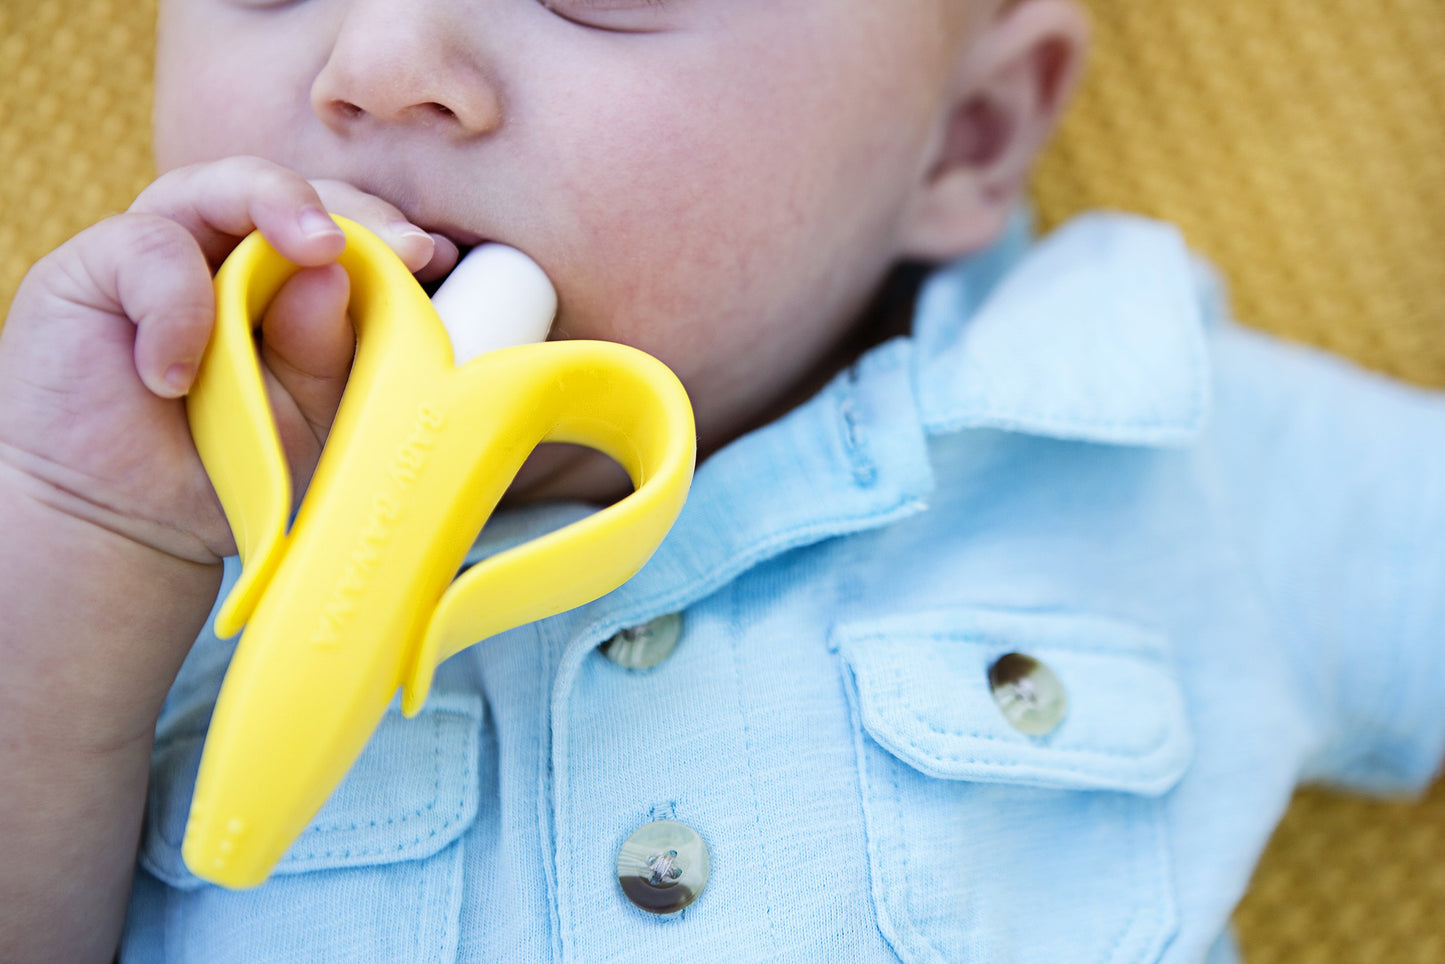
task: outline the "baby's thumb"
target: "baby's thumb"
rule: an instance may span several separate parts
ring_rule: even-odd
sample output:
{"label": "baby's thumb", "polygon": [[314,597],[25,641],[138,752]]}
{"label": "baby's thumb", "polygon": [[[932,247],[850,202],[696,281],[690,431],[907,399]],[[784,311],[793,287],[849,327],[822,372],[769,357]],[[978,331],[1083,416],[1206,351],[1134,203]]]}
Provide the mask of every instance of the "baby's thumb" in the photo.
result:
{"label": "baby's thumb", "polygon": [[280,390],[286,394],[317,443],[324,441],[334,418],[349,375],[355,351],[355,335],[347,314],[350,286],[346,271],[336,264],[299,270],[286,282],[268,308],[261,324],[262,359]]}

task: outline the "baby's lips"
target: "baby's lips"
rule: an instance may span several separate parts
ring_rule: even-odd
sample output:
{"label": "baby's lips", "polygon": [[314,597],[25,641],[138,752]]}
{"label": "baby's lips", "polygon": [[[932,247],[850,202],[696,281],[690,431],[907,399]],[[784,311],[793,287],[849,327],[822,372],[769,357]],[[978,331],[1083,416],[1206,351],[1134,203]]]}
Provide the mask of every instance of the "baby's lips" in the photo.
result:
{"label": "baby's lips", "polygon": [[424,285],[442,281],[471,249],[492,239],[476,231],[458,224],[445,221],[432,220],[409,211],[414,220],[407,222],[412,228],[426,232],[433,244],[431,260],[413,271]]}

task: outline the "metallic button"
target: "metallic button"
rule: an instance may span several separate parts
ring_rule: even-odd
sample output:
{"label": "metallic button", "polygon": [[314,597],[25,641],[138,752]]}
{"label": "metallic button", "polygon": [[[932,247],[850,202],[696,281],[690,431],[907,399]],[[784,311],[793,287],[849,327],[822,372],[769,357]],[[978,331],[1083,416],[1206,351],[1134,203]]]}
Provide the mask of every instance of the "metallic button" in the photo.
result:
{"label": "metallic button", "polygon": [[676,648],[682,631],[682,614],[675,613],[658,617],[643,625],[622,630],[601,645],[602,654],[616,664],[630,669],[641,670],[650,669],[667,659]]}
{"label": "metallic button", "polygon": [[1028,735],[1041,736],[1052,732],[1063,720],[1067,707],[1066,692],[1056,675],[1042,662],[1021,653],[1009,653],[999,658],[989,669],[989,681],[993,696],[1006,719],[1018,730]]}
{"label": "metallic button", "polygon": [[641,827],[624,842],[618,854],[617,872],[623,891],[633,904],[646,911],[661,915],[676,913],[690,905],[706,886],[710,873],[710,859],[706,845],[693,829],[676,821],[660,820]]}

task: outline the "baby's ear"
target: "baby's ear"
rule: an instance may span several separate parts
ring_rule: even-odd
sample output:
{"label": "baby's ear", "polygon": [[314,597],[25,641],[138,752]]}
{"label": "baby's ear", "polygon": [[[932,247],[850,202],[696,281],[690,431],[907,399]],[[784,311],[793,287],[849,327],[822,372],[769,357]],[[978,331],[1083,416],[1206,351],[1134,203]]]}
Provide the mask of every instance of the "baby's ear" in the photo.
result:
{"label": "baby's ear", "polygon": [[940,114],[901,237],[902,256],[931,261],[946,261],[984,248],[1001,232],[1027,182],[1033,160],[1049,138],[1080,77],[1088,43],[1086,16],[1072,0],[1017,0],[964,40],[959,54],[950,96]]}

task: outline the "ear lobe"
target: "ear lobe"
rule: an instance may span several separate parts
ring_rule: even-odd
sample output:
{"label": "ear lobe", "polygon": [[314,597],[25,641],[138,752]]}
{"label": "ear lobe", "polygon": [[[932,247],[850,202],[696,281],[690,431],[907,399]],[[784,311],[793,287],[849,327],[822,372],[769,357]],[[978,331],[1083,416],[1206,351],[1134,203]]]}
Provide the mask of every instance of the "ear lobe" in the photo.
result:
{"label": "ear lobe", "polygon": [[903,256],[930,261],[950,260],[984,248],[1002,231],[1025,186],[1034,159],[1051,134],[1079,79],[1087,45],[1087,24],[1081,10],[1070,0],[1021,0],[980,28],[960,53],[954,89],[943,109],[901,238]]}

